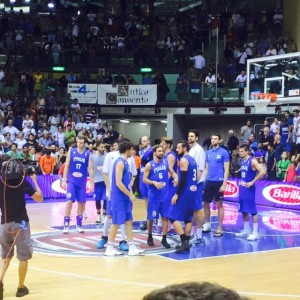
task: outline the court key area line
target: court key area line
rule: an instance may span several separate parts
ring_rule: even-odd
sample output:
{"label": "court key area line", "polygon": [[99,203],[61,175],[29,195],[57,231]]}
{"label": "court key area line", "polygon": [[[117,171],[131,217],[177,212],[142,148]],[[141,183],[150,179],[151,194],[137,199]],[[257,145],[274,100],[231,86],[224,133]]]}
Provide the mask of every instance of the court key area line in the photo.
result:
{"label": "court key area line", "polygon": [[[110,279],[99,277],[89,276],[72,273],[62,272],[51,270],[47,270],[36,267],[29,267],[30,269],[41,272],[59,275],[63,276],[70,277],[85,279],[97,281],[102,282],[107,282],[119,284],[142,286],[152,287],[157,288],[162,288],[166,286],[164,285],[152,284],[142,282],[128,281]],[[286,298],[296,298],[300,299],[300,293],[299,295],[291,294],[278,294],[270,293],[248,292],[242,292],[236,291],[240,294],[258,296],[266,296]],[[19,265],[15,263],[11,263],[16,267],[20,266]]]}

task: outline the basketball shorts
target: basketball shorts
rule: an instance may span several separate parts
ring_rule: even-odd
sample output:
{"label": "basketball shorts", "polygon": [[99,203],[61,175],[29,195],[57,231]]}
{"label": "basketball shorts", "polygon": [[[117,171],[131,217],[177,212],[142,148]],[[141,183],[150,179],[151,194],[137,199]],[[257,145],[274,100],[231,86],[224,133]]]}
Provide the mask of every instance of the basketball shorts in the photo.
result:
{"label": "basketball shorts", "polygon": [[106,200],[106,187],[104,182],[97,182],[95,183],[94,196],[95,200]]}
{"label": "basketball shorts", "polygon": [[112,211],[112,224],[122,225],[123,224],[128,221],[133,220],[132,209],[132,203],[133,202],[129,201],[125,203],[124,202],[123,209],[113,210]]}
{"label": "basketball shorts", "polygon": [[67,189],[66,200],[71,201],[76,201],[80,203],[86,203],[86,190],[85,186],[78,186],[71,182],[68,182]]}
{"label": "basketball shorts", "polygon": [[160,215],[162,218],[166,218],[168,217],[168,213],[170,206],[170,202],[168,201],[160,201],[162,202],[154,201],[148,201],[147,214],[147,219],[151,220],[156,219],[158,219]]}
{"label": "basketball shorts", "polygon": [[210,203],[214,200],[217,201],[222,200],[223,198],[223,192],[222,194],[219,190],[223,183],[223,181],[206,181],[203,188],[203,202]]}

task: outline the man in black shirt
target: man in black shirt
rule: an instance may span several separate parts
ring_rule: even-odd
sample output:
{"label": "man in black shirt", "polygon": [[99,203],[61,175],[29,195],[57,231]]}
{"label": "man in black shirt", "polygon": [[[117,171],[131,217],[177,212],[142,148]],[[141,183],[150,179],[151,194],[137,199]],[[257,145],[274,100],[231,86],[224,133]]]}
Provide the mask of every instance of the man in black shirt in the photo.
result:
{"label": "man in black shirt", "polygon": [[2,258],[0,268],[0,300],[3,299],[3,279],[14,253],[14,246],[16,246],[17,252],[17,257],[19,261],[19,283],[16,295],[16,297],[22,297],[28,294],[29,292],[28,288],[24,285],[28,267],[28,261],[32,256],[33,249],[30,232],[29,220],[26,209],[25,194],[29,195],[34,200],[37,202],[43,202],[43,194],[37,182],[35,172],[30,175],[34,188],[25,177],[25,172],[21,163],[13,159],[11,159],[2,165],[1,171],[0,190],[0,197],[1,219],[0,234],[1,254]]}

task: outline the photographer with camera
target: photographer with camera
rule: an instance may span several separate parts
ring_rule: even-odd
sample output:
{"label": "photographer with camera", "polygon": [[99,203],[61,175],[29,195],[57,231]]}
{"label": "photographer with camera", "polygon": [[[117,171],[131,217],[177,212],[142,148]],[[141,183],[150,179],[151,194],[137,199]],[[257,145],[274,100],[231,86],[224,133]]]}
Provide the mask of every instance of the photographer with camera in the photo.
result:
{"label": "photographer with camera", "polygon": [[18,268],[19,279],[16,297],[22,297],[28,294],[29,292],[28,288],[24,285],[28,267],[28,260],[32,257],[33,249],[31,238],[29,220],[26,209],[25,194],[29,195],[34,200],[37,202],[43,202],[43,194],[37,182],[36,173],[31,173],[32,184],[25,178],[26,174],[23,166],[18,160],[10,159],[2,163],[0,183],[0,206],[2,215],[1,216],[0,234],[1,254],[2,258],[0,268],[0,300],[3,299],[3,279],[11,260],[14,255],[14,246],[16,246],[17,253],[17,257],[19,261],[19,270]]}

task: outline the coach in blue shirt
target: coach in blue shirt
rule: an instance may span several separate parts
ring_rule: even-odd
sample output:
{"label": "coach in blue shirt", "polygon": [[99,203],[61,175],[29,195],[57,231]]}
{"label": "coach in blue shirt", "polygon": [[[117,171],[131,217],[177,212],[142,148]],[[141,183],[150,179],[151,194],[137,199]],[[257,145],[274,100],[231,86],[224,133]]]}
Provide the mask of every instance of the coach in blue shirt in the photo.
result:
{"label": "coach in blue shirt", "polygon": [[206,233],[211,231],[210,216],[210,203],[214,200],[216,201],[218,209],[218,218],[219,222],[218,227],[214,235],[215,237],[219,237],[223,236],[223,223],[224,215],[223,200],[222,202],[224,192],[226,187],[226,183],[229,175],[229,163],[230,165],[229,153],[223,148],[219,146],[221,138],[219,134],[213,134],[211,137],[211,149],[208,150],[206,154],[206,161],[205,176],[206,180],[203,192],[203,205],[205,221],[206,221],[203,227],[203,232]]}

